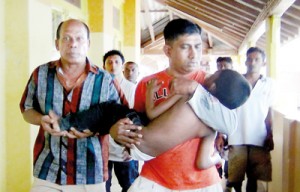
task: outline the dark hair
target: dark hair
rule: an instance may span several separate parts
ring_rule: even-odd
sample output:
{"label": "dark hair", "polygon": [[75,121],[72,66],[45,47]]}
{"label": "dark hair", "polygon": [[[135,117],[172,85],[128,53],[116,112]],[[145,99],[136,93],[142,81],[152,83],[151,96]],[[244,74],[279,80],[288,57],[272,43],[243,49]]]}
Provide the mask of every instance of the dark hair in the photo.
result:
{"label": "dark hair", "polygon": [[261,54],[264,62],[266,58],[265,52],[261,49],[257,47],[251,47],[247,50],[246,54],[247,56],[252,53],[255,52],[257,52]]}
{"label": "dark hair", "polygon": [[252,88],[250,84],[247,80],[247,79],[237,72],[232,70],[226,69],[218,72],[220,73],[218,77],[215,81],[216,88],[214,93],[213,94],[223,105],[230,109],[234,109],[240,106],[244,103],[245,103],[249,96],[251,92]]}
{"label": "dark hair", "polygon": [[223,57],[218,57],[216,61],[217,63],[221,61]]}
{"label": "dark hair", "polygon": [[122,63],[123,65],[125,61],[123,54],[119,51],[117,50],[111,50],[106,53],[105,54],[103,57],[103,67],[105,64],[105,62],[108,57],[113,55],[117,55],[121,57]]}
{"label": "dark hair", "polygon": [[225,61],[223,62],[231,63],[232,65],[232,61],[231,57],[218,57],[217,60],[217,64],[218,62],[222,62]]}
{"label": "dark hair", "polygon": [[[60,37],[61,28],[64,22],[65,24],[65,21],[62,21],[58,26],[56,33],[56,38],[57,40],[61,38]],[[88,26],[83,22],[78,20],[78,21],[82,23],[86,29],[87,33],[87,37],[89,40],[90,36],[90,31]]]}
{"label": "dark hair", "polygon": [[133,61],[126,61],[128,62],[124,63],[124,65],[127,64],[129,65],[132,64],[136,65],[138,68],[138,64]]}
{"label": "dark hair", "polygon": [[201,35],[201,27],[194,23],[188,20],[184,19],[175,19],[171,21],[170,21],[165,27],[163,32],[165,41],[168,42],[170,42],[176,40],[179,36],[187,34],[192,34],[196,33],[200,35]]}

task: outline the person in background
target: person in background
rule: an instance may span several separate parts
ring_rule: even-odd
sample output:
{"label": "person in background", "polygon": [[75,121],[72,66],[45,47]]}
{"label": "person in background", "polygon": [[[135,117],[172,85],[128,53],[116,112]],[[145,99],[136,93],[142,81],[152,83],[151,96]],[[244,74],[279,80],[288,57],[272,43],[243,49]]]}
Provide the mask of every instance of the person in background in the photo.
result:
{"label": "person in background", "polygon": [[246,173],[247,175],[247,179],[246,192],[253,192],[257,191],[257,180],[267,181],[265,182],[271,181],[272,169],[270,151],[274,149],[273,135],[272,130],[272,104],[274,96],[274,88],[272,79],[265,77],[261,74],[261,69],[266,65],[266,57],[264,51],[257,47],[252,47],[247,50],[245,63],[247,68],[246,74],[244,74],[245,77],[253,87],[250,97],[241,107],[237,108],[238,126],[236,131],[232,135],[228,135],[229,152],[228,163],[229,161],[228,174],[228,180],[229,182],[227,186],[233,186],[236,192],[241,192],[242,184]]}
{"label": "person in background", "polygon": [[125,59],[123,55],[120,51],[116,50],[109,50],[103,57],[103,68],[111,74],[112,74],[119,84],[128,102],[130,108],[133,108],[134,104],[135,86],[135,85],[124,77],[123,72],[123,65],[125,61]]}
{"label": "person in background", "polygon": [[118,93],[110,74],[94,65],[88,60],[87,55],[88,49],[90,45],[90,32],[88,26],[81,21],[75,19],[71,19],[60,23],[57,29],[55,44],[57,49],[60,53],[60,59],[55,61],[51,61],[36,68],[31,75],[23,94],[20,104],[20,108],[24,119],[28,123],[39,126],[39,131],[34,146],[34,168],[33,172],[34,178],[34,182],[30,192],[52,191],[53,192],[105,192],[105,182],[108,177],[107,167],[108,159],[108,139],[107,134],[95,135],[88,131],[80,132],[74,129],[68,131],[61,131],[51,126],[53,120],[49,114],[49,111],[54,111],[58,116],[63,117],[68,114],[87,109],[92,105],[103,102],[113,100],[119,102],[120,100]]}
{"label": "person in background", "polygon": [[[127,155],[124,152],[124,148],[114,142],[110,136],[109,157],[108,168],[109,178],[106,184],[106,188],[107,192],[111,192],[110,191],[112,176],[112,171],[114,168],[114,172],[122,189],[122,192],[126,192],[135,179],[138,177],[139,173],[138,168],[139,162],[135,160],[129,159]],[[122,72],[123,66],[125,60],[123,55],[120,51],[116,50],[109,50],[103,57],[103,68],[111,74],[112,74],[115,79],[119,85],[127,100],[129,105],[127,107],[132,108],[134,104],[135,85],[131,82],[127,80],[124,76]]]}
{"label": "person in background", "polygon": [[[228,144],[227,135],[220,133],[218,133],[215,140],[215,146],[217,150],[225,161],[224,166],[224,175],[227,180],[228,178]],[[217,70],[233,69],[233,63],[231,57],[218,57],[216,63],[217,61]],[[223,169],[221,164],[219,165],[217,165],[217,167],[220,177],[222,178],[223,173]]]}
{"label": "person in background", "polygon": [[229,69],[233,69],[233,63],[231,57],[218,57],[217,60],[217,70]]}
{"label": "person in background", "polygon": [[137,80],[139,75],[139,68],[138,64],[132,61],[130,61],[126,62],[123,66],[124,66],[123,69],[123,73],[126,79],[135,84],[137,84]]}

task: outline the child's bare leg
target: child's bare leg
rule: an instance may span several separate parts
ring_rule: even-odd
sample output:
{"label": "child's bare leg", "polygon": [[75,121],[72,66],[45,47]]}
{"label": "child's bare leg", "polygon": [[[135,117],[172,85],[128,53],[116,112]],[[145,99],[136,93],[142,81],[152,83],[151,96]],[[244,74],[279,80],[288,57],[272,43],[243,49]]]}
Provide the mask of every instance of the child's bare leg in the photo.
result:
{"label": "child's bare leg", "polygon": [[219,154],[212,151],[214,144],[216,133],[214,130],[210,129],[210,133],[206,136],[204,138],[203,136],[199,145],[199,148],[197,156],[196,164],[199,169],[206,169],[217,164],[221,162],[221,158]]}
{"label": "child's bare leg", "polygon": [[186,99],[181,99],[173,106],[163,114],[152,121],[145,127],[142,129],[142,133],[143,137],[140,145],[136,147],[144,153],[152,156],[156,156],[188,140],[199,137],[205,136],[211,133],[211,129],[201,122],[187,103],[186,105]]}

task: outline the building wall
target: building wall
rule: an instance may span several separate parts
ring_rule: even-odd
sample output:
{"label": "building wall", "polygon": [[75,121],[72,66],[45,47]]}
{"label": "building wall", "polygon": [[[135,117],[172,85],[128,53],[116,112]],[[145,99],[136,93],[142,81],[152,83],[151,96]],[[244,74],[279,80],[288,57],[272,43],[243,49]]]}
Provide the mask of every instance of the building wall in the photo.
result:
{"label": "building wall", "polygon": [[17,191],[28,190],[31,182],[26,178],[30,178],[30,165],[31,163],[29,153],[30,155],[30,132],[25,122],[23,120],[18,105],[21,95],[25,85],[28,74],[29,54],[29,49],[28,45],[29,41],[28,34],[29,30],[28,9],[28,0],[20,1],[13,0],[11,1],[4,1],[5,12],[4,21],[5,55],[5,69],[4,78],[5,82],[4,89],[5,96],[4,109],[5,123],[3,128],[5,129],[5,164],[6,168],[5,173],[5,183],[6,191]]}
{"label": "building wall", "polygon": [[126,61],[134,61],[140,65],[141,65],[141,61],[140,52],[141,52],[140,45],[141,34],[140,33],[140,13],[139,15],[141,5],[141,1],[137,0],[126,0],[123,7],[124,13],[124,18],[123,16],[124,24],[124,43],[123,52],[126,57]]}
{"label": "building wall", "polygon": [[5,111],[3,105],[4,107],[5,94],[3,94],[5,89],[4,90],[5,84],[5,75],[4,77],[5,71],[5,66],[6,68],[5,61],[5,43],[4,45],[5,33],[4,26],[5,26],[4,22],[5,18],[5,12],[4,1],[1,0],[0,3],[0,88],[1,92],[0,97],[0,106],[2,106],[0,109],[0,161],[0,191],[5,191],[6,175],[5,177],[6,169],[6,150],[5,145],[6,141],[5,134]]}

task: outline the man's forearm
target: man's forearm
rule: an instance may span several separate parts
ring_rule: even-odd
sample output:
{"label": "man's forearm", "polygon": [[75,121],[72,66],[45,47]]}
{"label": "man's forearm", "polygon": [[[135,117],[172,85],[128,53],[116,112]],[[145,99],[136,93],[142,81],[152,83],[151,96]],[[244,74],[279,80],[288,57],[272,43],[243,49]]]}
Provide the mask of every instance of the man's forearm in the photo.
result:
{"label": "man's forearm", "polygon": [[25,110],[22,114],[25,121],[31,124],[36,125],[41,125],[41,119],[43,115],[36,111],[37,110],[31,109],[27,109],[29,110]]}
{"label": "man's forearm", "polygon": [[267,116],[265,120],[265,123],[268,136],[269,135],[273,135],[272,124],[273,115],[273,111],[272,108],[269,108]]}

